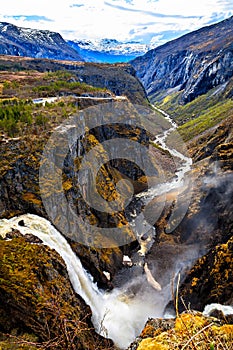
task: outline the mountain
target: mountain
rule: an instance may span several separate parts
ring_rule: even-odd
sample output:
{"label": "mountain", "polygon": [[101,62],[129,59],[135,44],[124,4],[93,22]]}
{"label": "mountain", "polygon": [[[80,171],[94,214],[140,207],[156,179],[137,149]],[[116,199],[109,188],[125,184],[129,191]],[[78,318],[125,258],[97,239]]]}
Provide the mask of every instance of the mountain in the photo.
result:
{"label": "mountain", "polygon": [[138,56],[145,54],[149,50],[149,46],[136,42],[129,42],[125,43],[112,39],[88,40],[83,40],[65,41],[62,36],[58,33],[47,30],[40,30],[28,28],[24,28],[5,22],[0,22],[0,54],[19,56],[65,60],[95,62],[106,63],[127,62],[134,59]]}
{"label": "mountain", "polygon": [[86,61],[93,62],[111,63],[122,62],[127,62],[135,58],[144,54],[149,50],[149,46],[142,44],[138,42],[120,42],[114,39],[99,39],[95,40],[81,40],[67,41],[67,43],[77,51]]}
{"label": "mountain", "polygon": [[18,27],[12,24],[4,22],[0,22],[0,54],[19,56],[26,56],[31,57],[70,60],[83,61],[83,58],[73,48],[69,46],[59,33],[53,32],[46,30],[39,30],[27,28]]}
{"label": "mountain", "polygon": [[[230,349],[232,342],[232,320],[217,312],[217,318],[205,318],[202,313],[207,303],[220,303],[232,310],[233,292],[232,278],[233,260],[233,189],[232,184],[233,156],[233,95],[231,18],[217,25],[205,28],[154,50],[132,62],[134,66],[145,71],[151,69],[151,87],[157,86],[157,91],[149,95],[163,111],[136,106],[136,102],[148,108],[145,91],[136,77],[134,68],[129,64],[99,64],[1,55],[0,61],[0,219],[0,298],[0,349],[46,349],[50,350],[117,349],[111,341],[96,334],[93,324],[97,312],[99,317],[94,326],[105,337],[113,338],[104,324],[108,319],[122,341],[128,328],[133,338],[140,333],[138,322],[145,310],[150,318],[141,334],[127,350],[141,350],[151,348],[171,350],[179,348]],[[86,201],[80,186],[87,184],[87,193],[93,190],[93,178],[89,168],[99,166],[95,186],[101,197],[109,202],[119,200],[118,183],[127,191],[133,187],[135,195],[127,209],[115,212],[100,211]],[[146,160],[145,153],[141,154],[142,145],[156,161],[159,176],[163,182],[156,187],[156,193],[144,192],[147,187],[147,177],[141,166]],[[84,225],[73,231],[73,218],[60,200],[62,192],[73,212],[98,229],[94,244],[91,232],[86,230]],[[190,187],[182,177],[175,187],[170,186],[186,166],[176,160],[181,158],[176,150],[177,142],[181,153],[187,147],[192,167],[187,174],[192,183]],[[134,124],[135,106],[140,113],[140,118],[148,120],[149,132]],[[45,205],[50,201],[54,226],[49,224],[51,236],[45,225],[46,212]],[[179,125],[177,130],[184,142],[178,136],[163,117],[165,110]],[[147,220],[155,216],[152,238],[144,221],[140,222],[141,212]],[[125,124],[115,118],[106,125],[104,116],[110,117],[113,109],[117,116],[132,121]],[[119,146],[113,148],[115,156],[109,162],[108,144],[120,138]],[[88,170],[79,178],[79,171],[86,157],[91,154]],[[155,51],[161,62],[154,60],[157,66],[150,66],[146,60]],[[172,320],[152,319],[153,314],[164,316],[164,312],[177,318]],[[57,96],[52,102],[34,104],[35,99]],[[55,232],[55,226],[67,234],[67,243]],[[187,66],[184,56],[192,54],[197,58]],[[130,141],[130,149],[120,157],[125,141]],[[41,239],[52,241],[50,248],[41,245]],[[68,247],[68,243],[83,265],[79,265]],[[84,268],[92,277],[79,278]],[[132,236],[131,224],[137,225],[137,234]],[[106,234],[105,227],[115,231],[114,236]],[[111,318],[111,309],[119,319],[118,323]],[[76,125],[82,128],[82,135],[78,137]],[[123,245],[113,245],[119,238],[123,239]],[[184,214],[183,207],[186,213],[181,223],[179,210]],[[132,264],[125,264],[125,255],[129,257]],[[119,237],[115,228],[124,228]],[[163,290],[154,290],[152,281]],[[61,180],[49,172],[53,168]],[[78,240],[79,235],[85,238],[84,244]],[[143,197],[148,204],[143,211]],[[87,287],[86,280],[91,280],[91,288]],[[139,144],[139,153],[132,145]],[[33,215],[40,215],[33,224]],[[149,251],[142,250],[149,242]],[[139,59],[143,66],[136,66]],[[48,164],[45,155],[49,151]],[[108,299],[109,295],[114,295],[115,299]],[[175,227],[171,233],[170,228],[174,223]],[[184,81],[182,90],[179,81]],[[72,269],[67,259],[73,262]]]}
{"label": "mountain", "polygon": [[233,16],[223,21],[200,29],[185,35],[147,52],[144,56],[137,58],[130,62],[136,70],[138,76],[145,88],[149,97],[153,101],[160,101],[166,96],[176,92],[181,91],[180,102],[185,103],[190,102],[198,96],[204,94],[212,88],[220,85],[226,83],[233,74]]}

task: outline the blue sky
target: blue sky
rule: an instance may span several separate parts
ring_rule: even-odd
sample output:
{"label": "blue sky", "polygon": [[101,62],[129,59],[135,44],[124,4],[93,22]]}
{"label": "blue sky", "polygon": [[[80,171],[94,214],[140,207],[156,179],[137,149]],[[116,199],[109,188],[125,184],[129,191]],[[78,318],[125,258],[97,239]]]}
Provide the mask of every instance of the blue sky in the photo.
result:
{"label": "blue sky", "polygon": [[6,21],[21,26],[42,29],[46,29],[59,32],[66,39],[86,39],[113,38],[122,41],[131,41],[135,40],[147,44],[160,45],[169,40],[188,32],[209,24],[214,23],[233,15],[233,7],[232,0],[203,0],[199,1],[175,0],[61,0],[57,1],[49,0],[0,0],[1,4],[0,11],[0,21]]}

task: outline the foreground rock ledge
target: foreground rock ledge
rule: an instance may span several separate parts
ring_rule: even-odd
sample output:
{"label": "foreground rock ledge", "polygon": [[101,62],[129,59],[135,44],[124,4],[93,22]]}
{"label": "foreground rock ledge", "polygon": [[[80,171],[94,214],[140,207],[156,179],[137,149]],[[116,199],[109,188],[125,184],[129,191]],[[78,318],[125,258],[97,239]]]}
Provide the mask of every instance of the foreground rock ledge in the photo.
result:
{"label": "foreground rock ledge", "polygon": [[216,318],[204,317],[201,313],[195,312],[188,313],[184,313],[180,315],[174,320],[168,320],[152,319],[148,321],[140,336],[127,350],[161,350],[184,349],[203,349],[201,350],[219,349],[223,350],[232,349],[233,333],[233,325],[225,324]]}
{"label": "foreground rock ledge", "polygon": [[19,237],[8,241],[0,240],[0,349],[35,349],[40,348],[62,350],[91,349],[89,350],[104,349],[115,349],[112,341],[102,337],[95,332],[91,320],[91,310],[84,302],[81,297],[74,292],[69,280],[65,265],[62,259],[54,250],[42,245],[33,244],[26,242],[24,238]]}

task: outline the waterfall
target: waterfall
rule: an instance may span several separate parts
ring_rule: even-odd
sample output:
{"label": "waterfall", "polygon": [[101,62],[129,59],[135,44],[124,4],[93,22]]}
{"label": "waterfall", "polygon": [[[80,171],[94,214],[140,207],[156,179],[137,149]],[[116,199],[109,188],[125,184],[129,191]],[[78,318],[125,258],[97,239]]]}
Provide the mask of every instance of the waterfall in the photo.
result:
{"label": "waterfall", "polygon": [[[40,238],[44,244],[57,251],[65,262],[68,271],[69,277],[74,289],[85,301],[91,307],[92,313],[92,321],[97,332],[112,339],[116,345],[123,349],[127,348],[129,345],[141,331],[149,317],[163,317],[164,308],[169,300],[170,294],[170,286],[165,287],[161,292],[155,290],[149,287],[145,276],[140,276],[132,281],[128,282],[122,287],[109,292],[99,290],[92,278],[82,266],[80,260],[72,250],[65,238],[56,230],[48,220],[33,214],[25,214],[8,220],[6,219],[0,220],[0,231],[3,236],[12,229],[18,229],[23,235],[32,234]],[[139,286],[139,292],[135,294],[129,291],[133,285]],[[18,224],[22,219],[24,223],[24,227]]]}
{"label": "waterfall", "polygon": [[[141,331],[149,317],[158,318],[164,317],[164,311],[167,304],[171,297],[171,288],[170,283],[161,287],[153,278],[147,266],[146,267],[147,276],[143,275],[138,276],[131,281],[127,281],[120,288],[116,288],[110,292],[106,292],[99,290],[92,277],[83,267],[79,259],[73,251],[68,243],[61,233],[56,230],[50,222],[43,218],[32,214],[27,214],[7,220],[0,220],[0,230],[2,234],[9,232],[13,229],[19,230],[23,235],[27,234],[32,234],[40,238],[44,244],[57,251],[65,262],[69,276],[71,282],[75,291],[80,295],[91,308],[92,312],[92,322],[97,332],[104,336],[112,339],[116,345],[122,349],[126,349],[129,345]],[[162,148],[169,151],[171,155],[180,159],[182,164],[176,173],[176,179],[157,186],[149,191],[136,195],[141,198],[152,197],[165,193],[180,186],[185,175],[190,169],[192,163],[190,158],[185,156],[175,149],[171,149],[166,143],[167,137],[177,127],[168,114],[155,107],[171,124],[171,127],[162,134],[157,136],[154,142],[160,144]],[[149,235],[149,242],[145,247],[141,246],[142,255],[145,255],[147,249],[151,246],[155,232],[151,230],[151,238]],[[152,227],[143,222],[142,232]],[[157,287],[155,288],[150,287],[148,280]],[[24,221],[24,226],[18,225],[20,220]],[[136,227],[139,231],[141,227]]]}

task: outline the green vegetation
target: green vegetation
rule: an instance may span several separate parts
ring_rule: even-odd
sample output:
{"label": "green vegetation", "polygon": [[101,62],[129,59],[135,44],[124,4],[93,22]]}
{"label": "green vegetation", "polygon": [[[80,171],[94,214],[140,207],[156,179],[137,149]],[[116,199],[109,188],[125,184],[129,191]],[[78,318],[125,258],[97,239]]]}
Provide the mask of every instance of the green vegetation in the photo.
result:
{"label": "green vegetation", "polygon": [[31,125],[32,123],[32,106],[30,102],[28,101],[13,99],[11,100],[6,100],[0,101],[0,129],[4,130],[9,136],[13,136],[18,133],[22,124],[26,124]]}
{"label": "green vegetation", "polygon": [[37,86],[33,88],[33,92],[35,92],[39,97],[42,96],[42,97],[47,96],[45,95],[52,96],[57,95],[61,93],[70,93],[79,94],[87,92],[93,93],[94,92],[106,91],[106,89],[102,89],[97,87],[91,86],[87,84],[79,82],[73,80],[72,74],[64,71],[56,71],[58,72],[49,73],[45,76],[44,80],[47,84]]}
{"label": "green vegetation", "polygon": [[231,97],[233,89],[233,77],[226,86],[222,88],[218,86],[212,89],[206,94],[200,96],[191,102],[184,105],[180,103],[180,99],[182,92],[175,92],[174,94],[166,96],[160,104],[159,107],[169,113],[175,120],[179,126],[178,131],[186,142],[217,124],[228,117],[233,114],[233,101]]}
{"label": "green vegetation", "polygon": [[6,74],[6,72],[0,72],[0,81],[3,86],[1,94],[5,98],[11,98],[16,96],[19,98],[27,98],[48,97],[61,95],[72,94],[80,95],[84,93],[97,93],[104,92],[108,91],[104,88],[95,87],[82,82],[77,81],[77,77],[68,72],[64,71],[51,72],[47,73],[40,73],[36,71],[25,71],[17,73],[11,73]]}
{"label": "green vegetation", "polygon": [[[7,72],[0,72],[0,129],[5,135],[10,137],[21,136],[28,134],[38,134],[45,130],[49,130],[54,127],[74,113],[79,109],[79,104],[71,95],[80,95],[84,93],[90,93],[97,96],[100,93],[106,93],[106,89],[102,89],[91,86],[81,82],[77,82],[70,72],[62,71],[44,73],[40,73],[35,71]],[[38,104],[33,104],[32,99],[40,97],[45,97],[61,96],[65,95],[57,101],[52,103]]]}
{"label": "green vegetation", "polygon": [[77,110],[77,106],[74,100],[70,99],[63,101],[52,103],[46,103],[44,107],[42,104],[34,104],[29,100],[8,99],[0,101],[0,129],[5,135],[10,137],[21,136],[32,133],[37,134],[45,130],[50,130],[54,126],[66,118]]}
{"label": "green vegetation", "polygon": [[197,118],[194,119],[187,122],[178,128],[178,131],[185,141],[186,141],[190,140],[196,136],[200,135],[201,133],[214,126],[224,119],[233,114],[233,100],[228,100],[224,101],[217,104],[211,107]]}
{"label": "green vegetation", "polygon": [[169,151],[164,149],[159,145],[154,142],[150,141],[150,145],[155,148],[157,149],[162,153],[163,153],[172,158],[172,157]]}

